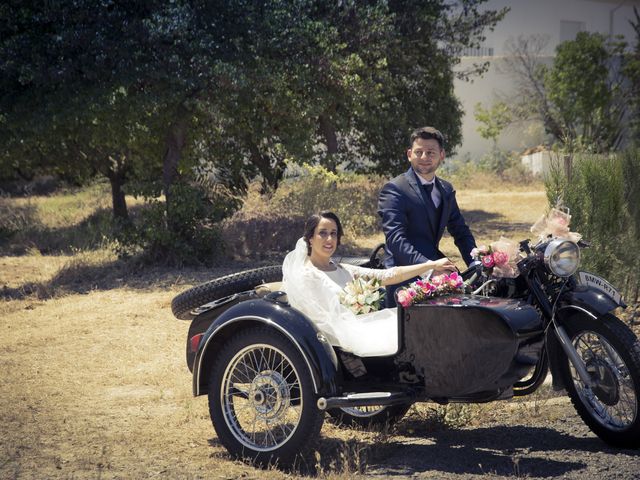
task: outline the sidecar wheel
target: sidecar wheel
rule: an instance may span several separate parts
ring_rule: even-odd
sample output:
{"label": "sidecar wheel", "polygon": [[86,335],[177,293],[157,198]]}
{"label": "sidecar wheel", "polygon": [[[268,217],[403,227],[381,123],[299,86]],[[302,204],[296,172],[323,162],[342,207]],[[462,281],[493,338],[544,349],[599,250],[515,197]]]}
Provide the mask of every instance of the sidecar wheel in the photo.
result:
{"label": "sidecar wheel", "polygon": [[368,430],[379,430],[393,425],[402,419],[410,408],[411,404],[405,405],[343,408],[327,410],[334,423],[341,426],[350,427],[356,427]]}
{"label": "sidecar wheel", "polygon": [[631,330],[615,316],[608,314],[596,320],[586,315],[573,316],[565,324],[569,337],[595,383],[593,389],[589,388],[582,382],[575,369],[565,356],[561,367],[561,372],[570,398],[577,412],[590,429],[607,443],[613,446],[625,448],[635,448],[640,446],[640,343]]}
{"label": "sidecar wheel", "polygon": [[305,456],[318,438],[323,421],[323,414],[317,408],[311,375],[301,354],[289,341],[277,332],[265,326],[241,331],[231,338],[216,357],[210,374],[209,407],[211,418],[219,439],[233,457],[245,459],[261,465],[277,464],[290,465],[298,455]]}

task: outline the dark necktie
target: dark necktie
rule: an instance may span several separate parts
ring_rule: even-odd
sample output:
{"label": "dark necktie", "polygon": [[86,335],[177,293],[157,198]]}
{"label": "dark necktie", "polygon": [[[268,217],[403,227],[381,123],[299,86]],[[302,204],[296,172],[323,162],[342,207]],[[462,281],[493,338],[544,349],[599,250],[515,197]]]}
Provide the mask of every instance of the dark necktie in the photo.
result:
{"label": "dark necktie", "polygon": [[440,217],[440,212],[437,207],[436,207],[432,197],[432,193],[434,186],[434,182],[429,184],[424,184],[423,187],[425,191],[427,203],[429,210],[428,215],[433,231],[436,232],[437,230]]}
{"label": "dark necktie", "polygon": [[436,208],[435,203],[433,202],[432,193],[434,185],[433,183],[428,183],[430,184],[425,184],[423,185],[426,193],[428,205],[434,208],[434,212]]}

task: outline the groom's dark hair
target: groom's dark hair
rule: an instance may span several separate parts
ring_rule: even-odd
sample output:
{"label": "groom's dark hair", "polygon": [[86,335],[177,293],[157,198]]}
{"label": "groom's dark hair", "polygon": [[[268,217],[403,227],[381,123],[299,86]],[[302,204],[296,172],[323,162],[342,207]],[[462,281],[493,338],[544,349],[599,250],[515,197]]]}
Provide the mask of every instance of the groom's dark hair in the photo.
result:
{"label": "groom's dark hair", "polygon": [[337,215],[330,211],[323,211],[319,213],[311,215],[307,220],[305,224],[305,228],[303,237],[307,245],[307,255],[311,256],[311,246],[309,241],[313,236],[316,228],[322,218],[332,219],[336,224],[337,228],[337,246],[339,246],[343,233],[343,229],[340,221]]}
{"label": "groom's dark hair", "polygon": [[421,138],[426,140],[431,139],[435,139],[438,143],[441,149],[444,148],[445,139],[442,133],[438,130],[433,127],[427,126],[425,127],[419,128],[413,131],[410,138],[409,148],[412,148],[414,142],[417,138]]}

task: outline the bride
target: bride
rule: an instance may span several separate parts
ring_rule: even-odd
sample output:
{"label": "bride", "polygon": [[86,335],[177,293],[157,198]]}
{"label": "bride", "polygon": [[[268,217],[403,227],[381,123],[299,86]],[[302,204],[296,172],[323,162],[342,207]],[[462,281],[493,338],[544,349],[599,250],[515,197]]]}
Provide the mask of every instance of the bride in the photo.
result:
{"label": "bride", "polygon": [[355,315],[351,310],[340,303],[340,292],[356,276],[376,278],[384,285],[398,284],[432,270],[434,274],[449,273],[457,270],[448,257],[411,266],[398,266],[385,270],[371,269],[345,264],[335,264],[331,257],[339,246],[343,231],[339,218],[332,212],[323,211],[308,218],[303,237],[297,241],[295,249],[286,256],[283,265],[283,288],[287,293],[289,303],[308,317],[328,339],[331,344],[359,356],[380,356],[396,354],[398,347],[397,316],[396,307],[365,314]]}

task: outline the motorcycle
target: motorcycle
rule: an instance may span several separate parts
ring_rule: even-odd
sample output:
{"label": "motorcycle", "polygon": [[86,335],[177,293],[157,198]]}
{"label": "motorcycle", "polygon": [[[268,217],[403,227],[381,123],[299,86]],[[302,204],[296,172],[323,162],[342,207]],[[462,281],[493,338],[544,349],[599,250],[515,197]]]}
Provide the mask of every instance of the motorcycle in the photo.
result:
{"label": "motorcycle", "polygon": [[[424,302],[398,307],[398,351],[387,357],[359,357],[332,346],[311,320],[288,304],[286,293],[280,290],[281,267],[266,267],[223,277],[183,292],[171,302],[176,317],[191,320],[187,343],[187,365],[193,373],[193,395],[208,395],[210,416],[219,439],[232,456],[261,464],[288,464],[312,449],[327,413],[345,426],[377,427],[399,421],[414,402],[461,403],[483,403],[531,394],[541,386],[550,371],[555,389],[565,389],[579,416],[598,437],[614,447],[633,448],[640,446],[640,343],[632,331],[611,312],[626,305],[615,288],[599,276],[578,270],[583,242],[550,237],[533,244],[528,240],[520,242],[513,278],[498,278],[482,263],[462,273],[467,291],[427,298]],[[381,268],[378,248],[369,259],[341,260]]]}

